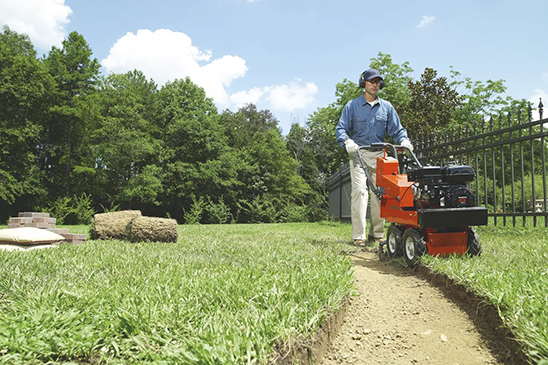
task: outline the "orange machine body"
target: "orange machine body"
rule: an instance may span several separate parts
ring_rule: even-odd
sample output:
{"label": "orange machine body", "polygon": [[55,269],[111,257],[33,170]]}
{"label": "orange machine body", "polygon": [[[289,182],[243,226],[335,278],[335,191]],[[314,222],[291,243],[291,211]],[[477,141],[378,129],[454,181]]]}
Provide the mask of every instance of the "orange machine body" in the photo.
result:
{"label": "orange machine body", "polygon": [[377,167],[376,178],[377,186],[381,187],[385,189],[383,197],[381,201],[381,209],[380,213],[381,217],[386,219],[390,222],[396,223],[404,225],[418,226],[417,213],[414,209],[414,202],[411,189],[414,182],[408,182],[406,174],[399,174],[398,169],[398,160],[394,158],[384,156],[377,158]]}
{"label": "orange machine body", "polygon": [[[384,193],[381,202],[380,216],[388,221],[394,223],[404,226],[406,228],[417,228],[422,229],[429,254],[445,256],[452,254],[463,254],[467,251],[468,234],[466,225],[453,228],[451,232],[439,232],[438,229],[429,227],[425,228],[420,224],[419,219],[420,212],[415,209],[412,188],[413,182],[408,181],[407,174],[400,174],[398,159],[391,157],[387,157],[385,152],[384,157],[378,157],[377,161],[376,182],[378,187],[384,188]],[[451,219],[452,215],[447,218]],[[441,210],[439,213],[443,214]]]}

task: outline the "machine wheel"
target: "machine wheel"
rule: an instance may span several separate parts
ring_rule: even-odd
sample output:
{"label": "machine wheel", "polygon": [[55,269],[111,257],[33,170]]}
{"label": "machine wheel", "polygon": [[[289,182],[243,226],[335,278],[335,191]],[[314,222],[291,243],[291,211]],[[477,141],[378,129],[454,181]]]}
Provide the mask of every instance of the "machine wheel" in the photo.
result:
{"label": "machine wheel", "polygon": [[403,252],[402,229],[397,226],[393,224],[388,228],[387,232],[386,249],[388,257],[391,258],[402,257]]}
{"label": "machine wheel", "polygon": [[409,267],[414,267],[418,262],[420,257],[427,252],[427,249],[425,241],[423,237],[417,230],[413,229],[408,229],[404,232],[403,239],[403,249],[404,257],[406,262]]}
{"label": "machine wheel", "polygon": [[480,243],[479,237],[473,228],[469,227],[468,228],[468,237],[467,248],[466,253],[473,256],[479,256],[482,252],[481,241]]}

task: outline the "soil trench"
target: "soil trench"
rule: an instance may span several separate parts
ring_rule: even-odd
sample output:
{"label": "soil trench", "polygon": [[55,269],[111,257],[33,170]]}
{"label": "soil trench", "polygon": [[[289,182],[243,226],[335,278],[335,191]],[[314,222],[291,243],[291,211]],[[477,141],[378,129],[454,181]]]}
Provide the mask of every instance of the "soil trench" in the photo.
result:
{"label": "soil trench", "polygon": [[[497,328],[501,322],[483,323],[493,328],[487,329],[478,327],[478,315],[477,308],[466,308],[467,303],[457,303],[448,297],[447,288],[442,289],[432,284],[422,276],[419,271],[380,261],[375,253],[368,251],[351,252],[350,256],[354,262],[356,295],[351,297],[347,306],[337,334],[329,333],[330,343],[316,363],[322,365],[349,364],[519,364],[524,362],[511,357],[511,352],[500,336],[507,336],[505,332],[497,334]],[[469,305],[477,307],[477,302]]]}

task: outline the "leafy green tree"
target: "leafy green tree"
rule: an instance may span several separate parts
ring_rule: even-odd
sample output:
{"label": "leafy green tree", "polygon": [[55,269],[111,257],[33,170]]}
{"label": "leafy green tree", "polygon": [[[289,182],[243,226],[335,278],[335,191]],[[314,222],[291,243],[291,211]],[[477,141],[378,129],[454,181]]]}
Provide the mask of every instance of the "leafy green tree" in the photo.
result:
{"label": "leafy green tree", "polygon": [[391,102],[398,113],[401,113],[402,109],[410,103],[411,99],[411,95],[408,86],[409,82],[413,80],[410,74],[414,71],[409,65],[409,62],[406,61],[401,64],[394,63],[390,55],[379,52],[377,57],[371,59],[370,67],[373,68],[378,69],[383,76],[385,84],[383,89],[379,93],[380,97]]}
{"label": "leafy green tree", "polygon": [[466,126],[473,127],[474,124],[480,123],[489,116],[498,114],[501,110],[515,110],[515,106],[522,105],[522,101],[517,101],[508,96],[503,96],[506,92],[505,80],[488,80],[485,82],[472,80],[470,77],[462,77],[461,73],[455,70],[451,67],[451,81],[450,86],[454,89],[458,91],[462,98],[462,105],[454,111],[453,118],[455,126]]}
{"label": "leafy green tree", "polygon": [[336,97],[336,101],[325,107],[317,109],[308,119],[306,127],[309,138],[309,143],[314,153],[315,163],[320,173],[329,175],[334,172],[339,168],[341,159],[346,161],[347,157],[346,152],[336,143],[335,128],[339,120],[344,106],[351,100],[359,96],[363,92],[356,83],[346,79],[342,82],[337,84],[335,93]]}
{"label": "leafy green tree", "polygon": [[[48,90],[52,88],[53,81],[40,62],[36,59],[36,53],[28,37],[12,31],[5,26],[0,34],[0,199],[1,205],[7,204],[12,205],[18,201],[23,205],[32,205],[36,197],[45,193],[40,182],[43,174],[35,163],[42,121],[47,117],[48,109]],[[1,210],[5,212],[10,208],[6,207]],[[20,201],[24,198],[25,202]]]}
{"label": "leafy green tree", "polygon": [[163,191],[161,171],[159,165],[160,153],[162,144],[158,137],[158,129],[156,122],[158,91],[157,86],[152,80],[148,81],[142,72],[136,70],[122,74],[111,74],[105,79],[94,98],[89,99],[94,105],[94,119],[92,131],[84,139],[84,145],[88,146],[89,153],[82,157],[82,165],[75,166],[75,174],[81,177],[79,181],[88,182],[82,190],[93,191],[98,203],[102,205],[118,204],[123,208],[145,209],[146,204],[158,204],[158,195]]}
{"label": "leafy green tree", "polygon": [[[462,142],[463,138],[491,132],[492,136],[470,142],[470,146],[495,143],[501,140],[501,136],[494,133],[498,130],[521,123],[525,123],[530,120],[531,105],[525,100],[516,100],[509,96],[504,96],[506,89],[503,80],[482,82],[473,80],[469,78],[462,79],[459,72],[452,70],[451,74],[454,80],[449,84],[449,88],[455,92],[440,93],[443,97],[435,108],[442,113],[432,113],[426,100],[422,100],[421,107],[416,107],[417,113],[424,112],[426,116],[437,115],[429,121],[423,121],[421,140],[430,147],[430,151],[445,152],[450,148],[456,150],[467,145]],[[523,163],[524,171],[529,171],[542,165],[542,144],[537,140],[504,145],[496,148],[479,151],[479,165],[476,166],[474,156],[461,156],[456,153],[462,163],[474,165],[479,177],[487,175],[491,180],[494,176],[495,183],[499,188],[512,179],[512,165],[517,172]],[[413,94],[419,96],[422,88],[430,83],[424,81],[424,75],[420,83],[410,83],[412,91],[419,91]],[[515,130],[503,134],[502,140],[516,139],[519,132]],[[535,127],[528,131],[522,132],[526,135],[539,132],[539,127]],[[430,94],[429,98],[434,102],[437,98],[435,94]],[[459,100],[458,104],[451,101],[455,95]],[[514,178],[517,182],[521,174],[515,173]],[[454,88],[460,88],[463,94],[459,95]],[[439,84],[440,79],[429,77],[434,80]],[[441,90],[431,86],[430,90]],[[515,158],[523,153],[523,158]],[[444,89],[448,86],[443,81]],[[444,120],[441,124],[435,121]],[[487,164],[483,165],[484,157]],[[520,151],[520,145],[525,148]],[[419,115],[416,120],[421,120]],[[435,76],[433,72],[429,73]]]}
{"label": "leafy green tree", "polygon": [[[468,77],[463,79],[461,74],[452,68],[451,73],[452,81],[447,85],[445,78],[435,78],[435,71],[430,71],[428,78],[424,73],[420,82],[410,84],[413,91],[413,100],[422,100],[420,104],[411,103],[416,110],[415,120],[421,120],[420,113],[429,116],[436,115],[428,121],[421,121],[421,140],[430,145],[443,144],[436,149],[445,152],[447,148],[446,142],[454,142],[452,148],[460,147],[459,139],[496,130],[519,123],[526,123],[529,119],[530,104],[525,100],[516,100],[509,96],[504,96],[506,89],[503,80],[475,81]],[[510,145],[501,146],[505,161],[501,161],[501,151],[497,148],[494,158],[497,184],[502,184],[503,166],[507,182],[509,178],[511,166],[517,162],[511,158]],[[534,158],[535,162],[531,164],[531,148],[525,148],[523,161],[525,169],[529,171],[532,167],[541,165],[541,147],[537,140],[533,144]],[[426,85],[429,85],[431,103],[437,103],[435,110],[439,111],[433,113],[426,99],[421,99],[420,94],[422,89],[426,90]],[[519,155],[519,144],[513,144],[514,157]],[[493,137],[488,137],[484,143],[494,143]],[[477,166],[479,173],[484,174],[482,166]],[[482,151],[490,156],[488,160],[492,159],[491,151]],[[509,133],[505,133],[504,139],[509,139]],[[471,165],[474,161],[462,161]],[[410,132],[416,132],[413,127]],[[444,121],[441,124],[435,121]],[[483,140],[475,143],[483,143]],[[431,79],[434,83],[427,81]]]}
{"label": "leafy green tree", "polygon": [[174,218],[183,220],[183,213],[190,211],[193,204],[201,198],[205,201],[210,197],[224,196],[225,203],[230,205],[233,198],[233,190],[240,185],[236,168],[238,161],[228,144],[228,139],[212,99],[206,97],[204,90],[187,78],[173,81],[162,87],[159,94],[156,138],[163,141],[163,147],[160,159],[163,172],[163,186],[162,203]]}
{"label": "leafy green tree", "polygon": [[408,85],[411,96],[411,101],[402,111],[402,119],[405,119],[406,128],[411,139],[415,140],[420,136],[427,134],[431,134],[444,128],[451,124],[453,114],[461,105],[461,98],[458,94],[448,83],[446,77],[437,77],[437,71],[427,67],[417,82],[409,81]]}
{"label": "leafy green tree", "polygon": [[298,162],[289,154],[278,126],[278,122],[268,110],[258,110],[254,104],[249,104],[235,112],[225,111],[221,117],[223,124],[227,126],[227,135],[230,136],[229,142],[236,152],[240,163],[238,167],[240,186],[237,197],[239,210],[237,215],[240,221],[279,221],[285,209],[290,206],[303,206],[306,202],[311,190],[302,177],[298,175],[297,168]]}
{"label": "leafy green tree", "polygon": [[297,171],[300,176],[302,176],[312,189],[316,191],[320,190],[319,179],[319,171],[316,164],[312,147],[308,142],[309,140],[306,129],[302,127],[297,123],[294,123],[291,127],[290,131],[285,138],[286,146],[293,158],[298,162]]}
{"label": "leafy green tree", "polygon": [[51,103],[51,118],[44,126],[42,138],[41,168],[49,177],[45,182],[45,184],[54,197],[65,195],[69,196],[79,192],[74,192],[71,186],[75,180],[74,167],[81,164],[81,158],[88,152],[82,148],[82,139],[88,134],[91,115],[88,101],[89,97],[95,90],[98,81],[100,65],[96,58],[91,58],[92,51],[84,37],[76,32],[71,32],[67,39],[63,41],[62,48],[53,47],[44,61],[45,66],[56,82]]}
{"label": "leafy green tree", "polygon": [[287,148],[298,163],[297,170],[298,174],[304,179],[311,188],[311,192],[306,201],[308,220],[314,221],[327,218],[328,203],[327,198],[328,188],[325,174],[321,174],[316,164],[313,147],[309,142],[310,138],[306,129],[295,123],[291,127],[290,131],[285,139]]}

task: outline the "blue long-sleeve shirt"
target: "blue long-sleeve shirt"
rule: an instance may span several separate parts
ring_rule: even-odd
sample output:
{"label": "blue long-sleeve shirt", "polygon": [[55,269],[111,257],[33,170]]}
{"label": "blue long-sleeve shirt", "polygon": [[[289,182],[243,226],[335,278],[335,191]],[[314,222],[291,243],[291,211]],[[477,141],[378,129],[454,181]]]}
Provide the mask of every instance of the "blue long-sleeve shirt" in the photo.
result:
{"label": "blue long-sleeve shirt", "polygon": [[408,139],[407,131],[402,125],[396,111],[390,102],[377,97],[378,103],[372,105],[367,102],[363,95],[350,101],[346,104],[336,127],[336,140],[342,148],[346,140],[350,138],[360,146],[369,145],[373,143],[384,142],[386,133],[392,137],[395,143],[400,144],[404,139]]}

